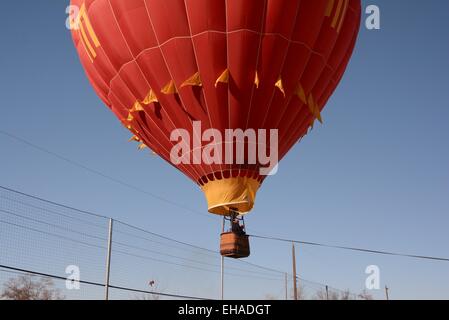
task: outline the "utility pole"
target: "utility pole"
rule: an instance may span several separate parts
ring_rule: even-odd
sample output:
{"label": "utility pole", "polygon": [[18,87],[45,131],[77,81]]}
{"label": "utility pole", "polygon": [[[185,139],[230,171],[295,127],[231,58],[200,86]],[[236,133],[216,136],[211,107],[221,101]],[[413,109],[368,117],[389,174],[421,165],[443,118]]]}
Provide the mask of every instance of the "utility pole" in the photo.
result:
{"label": "utility pole", "polygon": [[292,244],[292,259],[293,267],[292,265],[293,271],[293,280],[294,296],[294,300],[298,300],[298,294],[297,281],[296,264],[296,260],[295,245],[293,241]]}
{"label": "utility pole", "polygon": [[285,273],[285,300],[288,300],[288,275],[289,274]]}
{"label": "utility pole", "polygon": [[389,300],[389,288],[386,286],[385,286],[386,300]]}
{"label": "utility pole", "polygon": [[111,217],[109,220],[108,240],[107,251],[106,266],[105,287],[105,300],[109,300],[109,289],[110,269],[111,254],[112,244],[112,236],[113,224],[113,220]]}

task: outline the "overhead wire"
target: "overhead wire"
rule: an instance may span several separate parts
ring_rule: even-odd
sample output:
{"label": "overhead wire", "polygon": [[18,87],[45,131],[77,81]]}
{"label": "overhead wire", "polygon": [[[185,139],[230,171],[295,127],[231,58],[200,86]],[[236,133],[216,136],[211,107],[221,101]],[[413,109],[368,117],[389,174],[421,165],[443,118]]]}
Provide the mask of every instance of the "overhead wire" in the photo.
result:
{"label": "overhead wire", "polygon": [[[191,296],[175,294],[152,291],[143,290],[126,287],[120,286],[108,285],[109,288],[141,293],[163,296],[174,298],[188,299],[201,300],[212,300],[214,299],[199,297]],[[4,269],[20,273],[33,275],[50,278],[67,281],[67,277],[60,276],[46,273],[38,272],[21,268],[14,267],[5,265],[0,265],[0,269]],[[96,282],[81,280],[75,280],[80,283],[84,284],[96,286],[105,287],[105,284]]]}
{"label": "overhead wire", "polygon": [[[27,145],[42,152],[46,153],[85,170],[114,182],[148,195],[154,198],[190,212],[199,215],[206,217],[210,217],[210,215],[203,214],[185,206],[179,204],[173,201],[146,191],[142,189],[93,169],[66,157],[30,142],[22,138],[0,129],[0,133],[12,139]],[[355,247],[334,245],[322,243],[274,237],[257,235],[249,235],[253,238],[257,238],[261,239],[302,244],[306,245],[353,251],[367,253],[402,257],[428,260],[449,262],[449,258],[424,255],[419,255],[393,252],[381,250],[377,250]],[[63,207],[80,212],[89,214],[108,219],[108,217],[99,215],[94,213],[76,209],[72,207],[61,205]],[[21,194],[26,195],[26,194],[4,187],[0,186],[0,188]],[[53,204],[57,204],[34,196],[27,195],[33,198]]]}
{"label": "overhead wire", "polygon": [[[156,237],[188,247],[206,252],[211,255],[218,256],[219,252],[206,248],[195,245],[169,237],[140,228],[119,220],[113,220],[116,222],[133,229],[150,235]],[[53,205],[72,210],[76,212],[80,212],[84,214],[91,215],[105,219],[109,219],[108,217],[99,215],[91,212],[67,206],[41,198],[18,191],[2,186],[0,186],[1,189],[37,200],[49,203]],[[87,236],[101,240],[106,241],[106,238],[94,236],[64,227],[57,226],[44,221],[20,215],[1,209],[0,212],[14,215],[22,218],[62,229],[82,235]],[[268,271],[283,274],[284,272],[261,266],[247,261],[239,260],[239,262]],[[154,240],[145,237],[141,237],[119,230],[115,230],[115,232],[124,234],[145,239],[146,240],[154,242]],[[31,231],[39,232],[43,233],[44,231],[32,229]],[[16,226],[29,229],[30,228],[12,224]],[[67,240],[78,241],[73,239],[64,238]],[[59,214],[55,211],[52,211],[52,213]],[[50,234],[54,236],[59,236],[54,234]],[[1,222],[6,223],[6,221],[0,221]]]}
{"label": "overhead wire", "polygon": [[345,250],[354,251],[372,254],[376,254],[394,256],[411,258],[418,259],[430,260],[439,261],[449,262],[449,258],[423,255],[418,255],[386,251],[360,248],[345,246],[334,245],[323,243],[313,242],[298,240],[282,238],[253,235],[248,235],[252,238],[256,238],[260,239],[277,241],[281,242],[294,243],[312,246],[329,248]]}
{"label": "overhead wire", "polygon": [[[112,243],[129,248],[140,250],[159,255],[204,265],[218,268],[219,265],[182,257],[144,248],[113,240]],[[25,219],[34,222],[42,224],[65,231],[72,232],[84,236],[93,238],[98,240],[107,241],[106,238],[99,237],[56,225],[41,220],[28,217],[17,214],[0,209],[0,212]],[[59,238],[65,240],[91,246],[102,248],[107,248],[103,246],[100,246],[70,238],[53,233],[44,231],[39,229],[32,228],[28,226],[20,225],[16,223],[12,223],[8,221],[0,220],[0,223],[7,224],[28,230]],[[267,276],[267,274],[251,270],[233,267],[228,267],[227,269],[243,272]],[[128,252],[122,251],[115,249],[114,252],[119,252],[123,254],[139,257],[144,257],[140,255],[131,254]],[[146,258],[158,261],[173,264],[170,262],[144,256]],[[266,277],[267,280],[272,280],[274,279]],[[186,266],[179,264],[175,264],[179,266]],[[248,275],[249,277],[253,277],[253,275]],[[200,269],[205,271],[208,269]]]}
{"label": "overhead wire", "polygon": [[[250,235],[250,237],[285,242],[328,247],[341,249],[361,251],[371,253],[378,253],[418,258],[430,258],[433,260],[439,260],[446,261],[446,258],[400,254],[375,250],[338,246],[321,243],[288,239],[255,235]],[[218,255],[219,253],[210,249],[194,245],[165,236],[125,223],[118,220],[116,221],[135,230],[169,241],[174,242],[180,245],[189,247],[206,252],[213,255]],[[106,219],[110,219],[108,217],[102,216],[89,212],[66,206],[24,193],[4,187],[0,186],[0,188],[8,191],[13,192],[55,205],[86,214],[92,215]],[[106,247],[93,245],[89,243],[78,241],[74,239],[53,234],[32,228],[25,227],[5,221],[0,220],[0,223],[7,223],[19,227],[53,236],[57,236],[66,240],[77,242],[82,244],[104,249]],[[279,274],[291,276],[292,275],[283,271],[263,266],[244,260],[238,260],[238,262],[267,271]],[[346,290],[338,289],[319,282],[308,280],[298,276],[297,279],[301,281],[316,284],[323,288],[327,286],[327,287],[339,292],[347,292]],[[159,262],[168,263],[184,267],[186,266],[163,260],[140,255],[133,255],[136,257],[159,261]],[[252,276],[268,280],[280,281],[280,278],[273,278]],[[219,271],[201,268],[204,271],[217,273]],[[121,231],[115,231],[117,232],[138,237],[140,236],[135,235]],[[168,255],[176,258],[188,260],[182,257],[172,255]],[[150,241],[155,241],[146,237],[139,237],[141,238]],[[130,247],[128,244],[120,243],[119,244]],[[122,252],[120,253],[131,255],[129,252]],[[230,274],[229,275],[243,276],[245,275]],[[190,261],[192,262],[201,263],[197,261]],[[250,272],[248,269],[248,271],[244,270],[244,272]],[[101,238],[101,240],[105,240],[105,238]],[[193,266],[187,266],[190,267],[196,268]],[[139,249],[145,249],[140,247],[139,247]],[[81,234],[86,236],[87,234]],[[43,221],[35,221],[39,222]]]}
{"label": "overhead wire", "polygon": [[21,143],[47,154],[55,157],[65,162],[94,174],[108,180],[143,194],[145,194],[153,198],[171,205],[181,209],[185,210],[191,214],[199,215],[205,217],[214,218],[211,216],[206,214],[192,209],[186,206],[160,196],[142,189],[119,179],[115,178],[100,171],[89,167],[76,161],[40,146],[25,139],[17,136],[6,131],[0,129],[0,134],[1,134]]}

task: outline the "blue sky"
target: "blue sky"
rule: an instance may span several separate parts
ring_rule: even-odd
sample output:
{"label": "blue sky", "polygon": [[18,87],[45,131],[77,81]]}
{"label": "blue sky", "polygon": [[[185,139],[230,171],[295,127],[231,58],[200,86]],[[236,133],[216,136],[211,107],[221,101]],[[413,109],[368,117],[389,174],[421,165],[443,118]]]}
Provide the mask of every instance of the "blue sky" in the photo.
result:
{"label": "blue sky", "polygon": [[[280,165],[278,174],[267,179],[257,198],[256,207],[247,219],[249,232],[304,240],[438,256],[448,256],[449,196],[449,2],[445,0],[394,0],[363,1],[363,8],[372,3],[381,7],[381,31],[369,31],[362,27],[354,55],[342,82],[323,113],[325,122],[293,149]],[[129,134],[96,96],[85,76],[65,25],[67,1],[55,0],[29,1],[17,0],[4,3],[0,12],[0,130],[6,131],[108,175],[197,211],[206,213],[206,203],[200,190],[188,179],[158,158],[136,150],[136,145],[128,142]],[[67,163],[0,134],[0,184],[45,198],[119,219],[150,230],[212,249],[218,249],[219,217],[195,215]],[[366,265],[380,266],[382,286],[389,285],[393,298],[449,298],[447,263],[414,260],[298,246],[298,270],[302,277],[359,293],[364,287]],[[254,239],[250,261],[290,272],[290,247],[285,244]],[[383,292],[372,292],[381,299]],[[256,290],[263,290],[263,285],[259,283]]]}

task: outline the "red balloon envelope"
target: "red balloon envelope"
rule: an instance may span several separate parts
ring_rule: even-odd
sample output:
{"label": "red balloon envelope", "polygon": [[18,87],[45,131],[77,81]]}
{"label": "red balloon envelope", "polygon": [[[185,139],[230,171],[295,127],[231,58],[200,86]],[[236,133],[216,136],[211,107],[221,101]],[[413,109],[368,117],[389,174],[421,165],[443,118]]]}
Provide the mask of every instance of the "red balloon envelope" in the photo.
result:
{"label": "red balloon envelope", "polygon": [[[246,151],[245,161],[238,161],[234,148],[229,162],[225,151],[226,129],[278,130],[278,145],[275,151],[269,143],[257,145],[267,155],[278,150],[278,160],[282,159],[292,146],[305,135],[316,120],[321,121],[321,111],[343,76],[355,44],[360,24],[360,0],[71,0],[72,5],[78,8],[71,17],[72,36],[83,66],[94,89],[108,107],[134,135],[132,139],[141,143],[141,148],[147,147],[180,170],[200,186],[205,193],[210,212],[227,216],[231,209],[245,214],[253,208],[256,193],[265,177],[260,171],[267,164],[261,160],[249,161],[251,151]],[[182,157],[187,161],[175,162],[171,156],[179,141],[171,141],[179,128],[192,133],[191,150]],[[204,143],[202,133],[208,129],[215,129]],[[244,136],[243,141],[248,150],[253,150],[248,136]],[[205,162],[201,158],[205,154],[210,156]]]}

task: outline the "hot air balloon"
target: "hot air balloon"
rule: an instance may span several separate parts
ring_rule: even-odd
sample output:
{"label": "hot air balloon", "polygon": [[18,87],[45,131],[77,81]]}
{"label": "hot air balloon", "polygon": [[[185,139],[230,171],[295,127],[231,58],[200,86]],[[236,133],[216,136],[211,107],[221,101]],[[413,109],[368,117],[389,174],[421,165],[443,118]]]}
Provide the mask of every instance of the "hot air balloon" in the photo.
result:
{"label": "hot air balloon", "polygon": [[[131,139],[140,143],[139,149],[148,148],[182,172],[201,188],[205,195],[209,212],[226,217],[232,227],[231,231],[222,233],[221,254],[236,258],[249,256],[249,242],[244,227],[239,220],[253,208],[257,191],[268,175],[260,172],[267,165],[261,161],[247,161],[251,154],[244,150],[244,161],[239,161],[237,150],[225,149],[228,142],[222,140],[229,129],[241,129],[240,134],[251,130],[277,130],[276,151],[271,140],[253,145],[248,136],[233,137],[254,152],[264,151],[265,155],[276,152],[278,161],[310,131],[316,121],[322,122],[321,112],[343,76],[354,48],[360,24],[361,12],[361,0],[71,0],[71,4],[79,9],[70,21],[74,43],[87,76],[98,95],[119,120],[133,134]],[[208,143],[189,141],[190,150],[182,155],[182,161],[173,161],[173,149],[180,146],[173,138],[174,133],[191,132],[194,137],[202,136],[202,131],[194,130],[199,123],[202,130],[213,129],[207,139]],[[220,147],[232,152],[230,156],[220,153]],[[209,162],[198,158],[207,153]]]}

